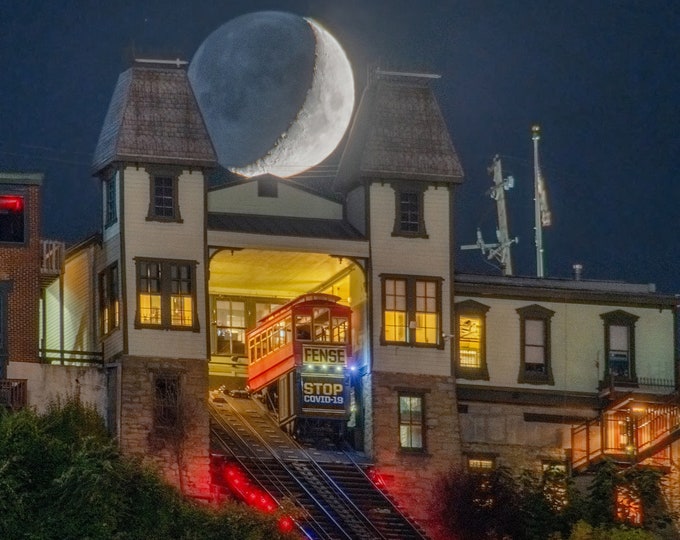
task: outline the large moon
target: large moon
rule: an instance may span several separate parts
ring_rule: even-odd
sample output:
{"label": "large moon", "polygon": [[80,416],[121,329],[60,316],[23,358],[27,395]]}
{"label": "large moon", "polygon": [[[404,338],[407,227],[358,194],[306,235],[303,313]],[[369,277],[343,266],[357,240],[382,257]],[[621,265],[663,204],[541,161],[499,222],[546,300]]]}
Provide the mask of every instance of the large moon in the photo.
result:
{"label": "large moon", "polygon": [[318,164],[334,151],[348,127],[354,107],[354,80],[351,66],[345,53],[335,38],[316,21],[281,12],[259,12],[239,17],[220,27],[205,40],[191,60],[188,75],[221,165],[242,175],[253,176],[268,173],[283,177],[293,176]]}

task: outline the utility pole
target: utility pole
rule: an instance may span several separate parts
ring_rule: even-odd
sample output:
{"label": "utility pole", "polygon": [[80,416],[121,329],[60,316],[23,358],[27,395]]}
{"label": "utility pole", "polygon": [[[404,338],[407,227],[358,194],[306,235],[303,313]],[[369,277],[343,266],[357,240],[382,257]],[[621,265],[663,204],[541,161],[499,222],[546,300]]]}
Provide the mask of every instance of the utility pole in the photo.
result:
{"label": "utility pole", "polygon": [[539,157],[538,143],[540,139],[540,128],[537,124],[532,127],[532,136],[534,152],[534,183],[535,229],[536,261],[537,277],[544,278],[544,263],[543,259],[544,253],[543,247],[542,232],[543,227],[551,225],[551,215],[548,207],[547,196],[543,179],[540,168]]}
{"label": "utility pole", "polygon": [[518,238],[510,239],[508,230],[505,192],[514,186],[514,179],[511,175],[504,180],[502,176],[502,167],[500,157],[496,155],[489,170],[493,175],[494,186],[489,191],[490,196],[496,201],[498,224],[496,231],[497,243],[488,244],[484,242],[481,231],[478,227],[477,232],[477,243],[470,245],[465,245],[461,246],[462,250],[480,249],[483,254],[487,255],[488,260],[494,258],[499,261],[504,275],[509,276],[513,275],[513,269],[510,249],[512,244],[518,242]]}

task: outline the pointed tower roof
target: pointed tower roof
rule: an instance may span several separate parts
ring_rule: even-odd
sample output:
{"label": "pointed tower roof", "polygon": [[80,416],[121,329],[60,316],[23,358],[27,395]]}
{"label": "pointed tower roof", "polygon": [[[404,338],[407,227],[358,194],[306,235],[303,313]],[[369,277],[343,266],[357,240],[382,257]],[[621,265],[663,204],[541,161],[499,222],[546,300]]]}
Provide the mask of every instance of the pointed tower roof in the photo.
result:
{"label": "pointed tower roof", "polygon": [[98,172],[111,163],[117,161],[172,164],[197,167],[211,167],[217,164],[216,155],[186,73],[178,61],[176,68],[166,64],[135,65],[120,75],[96,147],[93,160],[93,173]]}
{"label": "pointed tower roof", "polygon": [[431,182],[460,183],[463,178],[463,170],[437,102],[430,87],[430,80],[438,77],[433,75],[385,72],[378,72],[365,90],[358,108],[341,161],[339,171],[334,188],[344,192],[366,179],[402,179]]}

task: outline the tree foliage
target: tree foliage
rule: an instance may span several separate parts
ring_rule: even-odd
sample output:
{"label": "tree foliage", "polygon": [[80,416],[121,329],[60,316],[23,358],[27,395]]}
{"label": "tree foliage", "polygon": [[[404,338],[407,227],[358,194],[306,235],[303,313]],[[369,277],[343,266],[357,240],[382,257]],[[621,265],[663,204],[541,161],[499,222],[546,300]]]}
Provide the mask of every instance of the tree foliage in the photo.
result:
{"label": "tree foliage", "polygon": [[[507,469],[500,468],[485,474],[476,474],[458,469],[443,475],[436,486],[433,499],[433,514],[445,536],[463,540],[513,539],[530,540],[562,539],[575,540],[650,540],[667,536],[671,529],[671,517],[664,507],[661,489],[662,475],[657,471],[639,467],[621,468],[610,462],[604,462],[593,476],[586,492],[580,492],[575,487],[572,478],[559,468],[549,468],[540,476],[526,472],[515,479]],[[616,492],[622,487],[630,494],[638,498],[643,509],[641,523],[636,526],[630,523],[622,523],[616,509]]]}
{"label": "tree foliage", "polygon": [[287,538],[276,527],[277,515],[266,516],[234,502],[217,509],[186,500],[173,488],[163,483],[156,473],[137,462],[121,456],[113,440],[108,436],[102,419],[94,409],[73,398],[62,404],[54,403],[43,416],[27,410],[12,414],[0,411],[0,538],[57,540],[66,538],[135,540],[140,539],[223,539],[274,540]]}

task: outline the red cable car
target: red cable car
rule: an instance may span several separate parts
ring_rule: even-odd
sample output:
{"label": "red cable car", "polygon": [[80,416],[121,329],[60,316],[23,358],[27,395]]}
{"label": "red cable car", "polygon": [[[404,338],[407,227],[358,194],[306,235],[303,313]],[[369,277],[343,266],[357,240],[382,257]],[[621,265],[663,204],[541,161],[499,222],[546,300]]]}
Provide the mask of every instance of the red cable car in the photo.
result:
{"label": "red cable car", "polygon": [[270,407],[277,411],[280,426],[287,426],[292,433],[292,423],[297,418],[346,420],[348,412],[348,368],[352,365],[351,350],[351,308],[339,303],[340,298],[333,295],[313,293],[301,296],[274,311],[262,319],[256,328],[247,333],[249,362],[248,373],[248,385],[251,392],[263,391]]}

